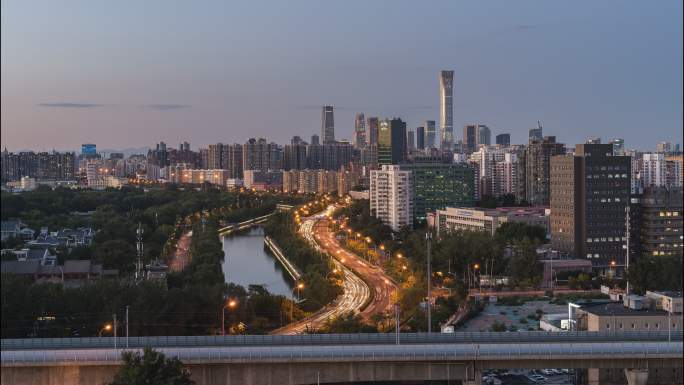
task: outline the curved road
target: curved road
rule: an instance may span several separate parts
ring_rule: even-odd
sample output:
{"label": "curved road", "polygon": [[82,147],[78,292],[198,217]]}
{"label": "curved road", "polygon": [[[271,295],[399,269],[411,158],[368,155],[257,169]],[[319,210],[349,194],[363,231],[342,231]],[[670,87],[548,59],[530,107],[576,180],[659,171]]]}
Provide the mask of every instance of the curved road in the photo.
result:
{"label": "curved road", "polygon": [[372,287],[373,295],[371,301],[359,314],[367,321],[375,314],[379,314],[385,312],[391,312],[393,304],[392,295],[398,288],[391,278],[387,275],[381,267],[374,266],[366,261],[361,257],[343,248],[335,237],[334,233],[328,226],[328,218],[317,221],[314,230],[316,241],[331,255],[341,264],[358,275],[367,283]]}
{"label": "curved road", "polygon": [[381,268],[370,265],[359,256],[344,249],[335,238],[334,234],[328,227],[327,215],[332,213],[334,206],[330,206],[323,213],[304,219],[299,231],[304,238],[318,250],[326,253],[332,256],[336,267],[342,271],[344,276],[344,293],[338,297],[335,301],[307,318],[285,326],[272,332],[272,334],[299,334],[320,328],[328,319],[351,311],[359,313],[366,322],[375,314],[391,311],[392,303],[392,295],[398,287],[384,272]]}

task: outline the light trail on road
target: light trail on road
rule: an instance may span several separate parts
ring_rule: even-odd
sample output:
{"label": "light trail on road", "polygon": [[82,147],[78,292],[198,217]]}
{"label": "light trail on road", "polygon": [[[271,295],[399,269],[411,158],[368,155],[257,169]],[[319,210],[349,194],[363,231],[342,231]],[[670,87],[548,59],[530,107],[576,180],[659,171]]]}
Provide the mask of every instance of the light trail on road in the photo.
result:
{"label": "light trail on road", "polygon": [[[276,330],[272,334],[299,334],[320,328],[329,318],[338,316],[348,312],[359,313],[365,321],[369,321],[373,315],[389,312],[393,304],[392,295],[397,290],[397,286],[393,281],[381,268],[373,266],[365,261],[359,256],[345,249],[341,246],[328,226],[328,216],[332,214],[335,207],[331,205],[322,213],[304,219],[299,230],[302,236],[314,247],[319,251],[330,255],[336,267],[344,273],[344,293],[337,298],[333,303],[304,319]],[[372,290],[368,285],[372,285]],[[368,302],[367,306],[363,307]]]}

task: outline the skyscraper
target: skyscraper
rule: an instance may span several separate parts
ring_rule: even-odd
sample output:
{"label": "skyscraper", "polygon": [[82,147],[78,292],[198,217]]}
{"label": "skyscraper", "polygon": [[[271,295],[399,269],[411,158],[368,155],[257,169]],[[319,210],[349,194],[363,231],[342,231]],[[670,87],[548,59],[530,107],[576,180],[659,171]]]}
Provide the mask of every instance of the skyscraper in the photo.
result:
{"label": "skyscraper", "polygon": [[478,125],[477,127],[476,146],[477,147],[481,145],[490,145],[491,143],[491,130],[485,125]]}
{"label": "skyscraper", "polygon": [[322,109],[322,116],[321,137],[324,144],[331,143],[335,142],[334,125],[334,119],[333,106],[329,105],[325,105]]}
{"label": "skyscraper", "polygon": [[436,148],[436,136],[435,121],[433,120],[429,120],[425,121],[424,125],[426,132],[426,147],[429,148]]}
{"label": "skyscraper", "polygon": [[355,117],[354,146],[357,148],[361,148],[365,146],[367,142],[366,135],[365,118],[364,113],[357,113]]}
{"label": "skyscraper", "polygon": [[441,71],[439,76],[440,86],[440,122],[441,148],[444,149],[451,150],[453,145],[453,102],[452,98],[453,94],[453,79],[454,71]]}
{"label": "skyscraper", "polygon": [[425,128],[422,126],[416,128],[416,145],[418,149],[423,150],[425,147]]}
{"label": "skyscraper", "polygon": [[502,134],[500,134],[496,136],[496,143],[497,145],[506,146],[510,146],[510,134],[506,133]]}
{"label": "skyscraper", "polygon": [[477,146],[478,126],[474,124],[464,125],[463,132],[463,138],[464,150],[469,153],[475,152]]}
{"label": "skyscraper", "polygon": [[415,149],[415,133],[413,130],[409,130],[407,133],[407,147],[410,151],[411,150]]}
{"label": "skyscraper", "polygon": [[398,164],[406,159],[407,149],[406,123],[397,117],[391,120],[388,119],[380,120],[378,126],[378,164],[383,165]]}
{"label": "skyscraper", "polygon": [[575,154],[553,156],[550,161],[550,192],[552,247],[557,250],[568,253],[576,258],[587,258],[591,261],[595,270],[605,274],[615,267],[610,265],[613,260],[621,271],[624,266],[626,233],[625,212],[630,200],[630,176],[631,162],[629,156],[613,156],[613,144],[577,144]]}
{"label": "skyscraper", "polygon": [[542,140],[543,138],[543,132],[542,127],[540,122],[538,120],[538,123],[537,128],[530,129],[529,132],[529,139],[530,141],[535,140]]}
{"label": "skyscraper", "polygon": [[368,117],[367,122],[367,127],[366,125],[367,131],[366,140],[369,145],[376,145],[378,141],[378,117]]}

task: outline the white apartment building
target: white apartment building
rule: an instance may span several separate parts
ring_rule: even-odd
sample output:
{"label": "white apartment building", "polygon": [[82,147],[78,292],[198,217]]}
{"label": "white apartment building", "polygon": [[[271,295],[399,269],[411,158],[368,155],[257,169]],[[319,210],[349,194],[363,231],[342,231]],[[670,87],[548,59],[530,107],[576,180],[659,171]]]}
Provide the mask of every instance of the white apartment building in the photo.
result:
{"label": "white apartment building", "polygon": [[370,206],[371,214],[383,221],[395,231],[407,226],[411,227],[413,220],[412,216],[413,212],[411,190],[411,171],[403,170],[397,165],[383,165],[381,170],[372,170],[370,176]]}

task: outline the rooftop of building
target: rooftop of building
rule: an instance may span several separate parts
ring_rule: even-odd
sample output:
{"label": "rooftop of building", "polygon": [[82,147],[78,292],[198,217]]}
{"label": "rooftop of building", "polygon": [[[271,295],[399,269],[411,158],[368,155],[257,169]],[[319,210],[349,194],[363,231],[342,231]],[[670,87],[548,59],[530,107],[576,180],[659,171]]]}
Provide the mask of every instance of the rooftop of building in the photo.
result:
{"label": "rooftop of building", "polygon": [[650,292],[656,294],[674,298],[682,298],[684,293],[681,291],[671,291],[665,290],[667,291],[651,291],[647,292],[647,294]]}
{"label": "rooftop of building", "polygon": [[665,316],[669,313],[663,310],[651,309],[646,308],[638,310],[633,309],[624,306],[623,302],[609,302],[607,303],[586,303],[581,306],[582,310],[588,313],[600,316]]}

